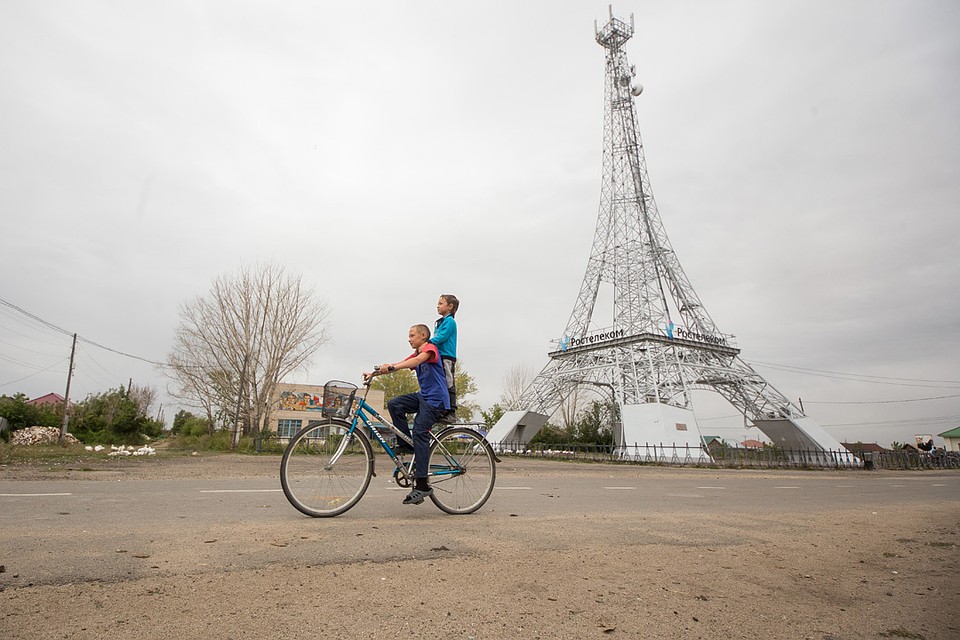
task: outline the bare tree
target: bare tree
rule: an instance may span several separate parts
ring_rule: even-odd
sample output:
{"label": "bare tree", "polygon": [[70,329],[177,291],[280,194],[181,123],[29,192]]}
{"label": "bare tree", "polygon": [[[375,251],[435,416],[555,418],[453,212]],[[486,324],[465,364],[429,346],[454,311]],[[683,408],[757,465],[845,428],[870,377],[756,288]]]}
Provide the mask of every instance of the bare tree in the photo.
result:
{"label": "bare tree", "polygon": [[559,406],[556,413],[562,428],[568,431],[574,430],[581,411],[581,389],[579,385],[573,385],[568,396],[566,396]]}
{"label": "bare tree", "polygon": [[314,298],[312,289],[303,286],[301,278],[288,275],[280,265],[268,264],[263,266],[241,268],[237,273],[216,277],[208,293],[182,305],[173,348],[168,357],[168,365],[176,384],[173,394],[187,404],[204,410],[212,424],[215,416],[221,416],[237,426],[237,437],[241,433],[255,435],[265,427],[276,386],[286,375],[305,366],[318,348],[327,341],[327,319],[329,312],[325,304]]}
{"label": "bare tree", "polygon": [[149,415],[151,408],[156,401],[157,397],[157,393],[154,388],[135,384],[131,381],[128,385],[128,397],[136,404],[138,416],[145,417]]}
{"label": "bare tree", "polygon": [[517,364],[510,368],[506,373],[501,381],[502,387],[502,391],[499,403],[505,411],[517,410],[527,408],[520,406],[520,401],[523,393],[533,379],[533,373],[527,365],[523,364]]}

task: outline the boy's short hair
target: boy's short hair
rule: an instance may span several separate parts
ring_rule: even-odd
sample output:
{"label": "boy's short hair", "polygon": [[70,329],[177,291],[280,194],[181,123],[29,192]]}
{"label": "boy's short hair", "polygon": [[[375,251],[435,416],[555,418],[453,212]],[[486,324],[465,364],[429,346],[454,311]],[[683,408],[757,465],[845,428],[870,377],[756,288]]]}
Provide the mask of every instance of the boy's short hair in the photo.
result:
{"label": "boy's short hair", "polygon": [[450,315],[454,317],[459,307],[459,301],[455,295],[451,294],[442,294],[440,297],[453,307]]}
{"label": "boy's short hair", "polygon": [[420,334],[424,334],[428,340],[431,336],[431,332],[428,326],[424,324],[415,324],[410,328],[417,330]]}

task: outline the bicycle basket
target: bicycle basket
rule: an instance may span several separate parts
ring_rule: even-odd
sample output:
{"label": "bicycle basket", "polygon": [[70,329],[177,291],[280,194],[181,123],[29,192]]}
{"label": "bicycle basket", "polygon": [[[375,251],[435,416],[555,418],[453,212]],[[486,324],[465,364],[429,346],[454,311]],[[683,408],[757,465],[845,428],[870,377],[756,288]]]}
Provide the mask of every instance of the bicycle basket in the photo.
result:
{"label": "bicycle basket", "polygon": [[335,380],[327,382],[324,386],[324,395],[323,400],[322,413],[329,416],[343,418],[347,417],[351,414],[352,406],[358,386],[350,383]]}

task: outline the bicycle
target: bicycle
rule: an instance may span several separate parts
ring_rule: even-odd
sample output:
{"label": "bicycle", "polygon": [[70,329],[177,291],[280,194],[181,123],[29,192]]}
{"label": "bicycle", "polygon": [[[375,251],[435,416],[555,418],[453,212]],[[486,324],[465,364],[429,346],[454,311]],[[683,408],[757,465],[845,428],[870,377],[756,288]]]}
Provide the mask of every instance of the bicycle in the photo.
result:
{"label": "bicycle", "polygon": [[[367,380],[362,397],[356,398],[358,385],[334,380],[325,385],[322,411],[326,418],[317,422],[312,421],[290,438],[281,460],[280,477],[284,494],[295,508],[310,517],[330,517],[342,514],[357,504],[376,475],[374,453],[371,440],[378,442],[394,465],[393,478],[399,487],[412,487],[414,480],[413,455],[398,454],[376,427],[381,425],[412,448],[412,439],[385,419],[366,401],[371,386]],[[434,490],[430,498],[437,507],[449,514],[470,514],[481,508],[493,491],[498,459],[483,435],[466,425],[451,425],[430,433],[429,480]]]}

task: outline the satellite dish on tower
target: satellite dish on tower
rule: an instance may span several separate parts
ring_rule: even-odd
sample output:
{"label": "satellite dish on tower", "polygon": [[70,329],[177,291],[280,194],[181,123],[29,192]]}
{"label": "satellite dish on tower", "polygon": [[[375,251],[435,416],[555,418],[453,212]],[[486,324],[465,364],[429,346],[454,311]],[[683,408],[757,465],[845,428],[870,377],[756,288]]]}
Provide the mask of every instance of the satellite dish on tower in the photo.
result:
{"label": "satellite dish on tower", "polygon": [[634,85],[633,85],[631,89],[631,92],[633,96],[638,96],[642,93],[643,89],[643,85],[638,83]]}

